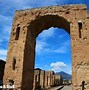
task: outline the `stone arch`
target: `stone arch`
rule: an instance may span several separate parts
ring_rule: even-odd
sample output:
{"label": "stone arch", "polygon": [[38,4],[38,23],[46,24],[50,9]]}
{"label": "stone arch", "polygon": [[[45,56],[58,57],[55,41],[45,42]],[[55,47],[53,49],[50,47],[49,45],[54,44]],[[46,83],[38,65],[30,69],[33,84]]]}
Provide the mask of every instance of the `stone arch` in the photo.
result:
{"label": "stone arch", "polygon": [[[66,5],[64,6],[56,6],[39,8],[35,9],[31,9],[16,11],[12,27],[9,46],[8,50],[6,63],[5,67],[4,80],[4,84],[8,84],[8,80],[13,80],[14,82],[15,88],[21,90],[32,90],[33,84],[33,73],[35,57],[35,47],[36,41],[35,39],[40,32],[42,32],[42,30],[48,28],[52,26],[57,27],[61,27],[65,29],[70,35],[71,36],[72,54],[72,77],[73,90],[80,90],[81,88],[81,83],[83,80],[88,83],[89,81],[89,77],[88,79],[89,73],[89,33],[89,17],[87,11],[87,9],[85,5]],[[16,59],[15,70],[12,69],[12,63],[14,56]],[[80,20],[82,23],[82,28],[79,29],[80,25]],[[87,90],[89,89],[88,84],[87,84],[86,88]],[[80,39],[79,33],[81,34],[81,38]],[[17,33],[16,32],[18,30],[20,31]],[[18,36],[17,40],[16,37],[16,36]],[[83,69],[83,74],[82,72]],[[15,34],[19,34],[17,35]],[[87,71],[84,71],[85,70]]]}
{"label": "stone arch", "polygon": [[29,30],[30,28],[30,32],[34,35],[32,36],[37,37],[39,33],[40,33],[45,29],[47,29],[51,27],[56,27],[65,29],[70,35],[70,22],[68,22],[68,20],[64,18],[59,16],[60,15],[45,15],[43,16],[39,16],[41,17],[37,18],[31,22],[30,23],[28,27]]}

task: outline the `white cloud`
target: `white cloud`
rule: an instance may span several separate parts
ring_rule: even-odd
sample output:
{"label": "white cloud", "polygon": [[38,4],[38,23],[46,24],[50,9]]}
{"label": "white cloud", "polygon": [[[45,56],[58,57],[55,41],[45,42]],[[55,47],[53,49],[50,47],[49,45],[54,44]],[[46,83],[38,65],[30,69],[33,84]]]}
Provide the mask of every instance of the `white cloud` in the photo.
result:
{"label": "white cloud", "polygon": [[1,30],[0,37],[1,35],[0,40],[0,46],[4,44],[2,43],[5,42],[7,43],[9,39],[11,30],[11,27],[12,17],[8,16],[0,15],[0,19],[1,17],[0,21],[1,25],[0,23]]}
{"label": "white cloud", "polygon": [[0,49],[0,59],[5,60],[6,60],[7,50],[3,49]]}
{"label": "white cloud", "polygon": [[75,3],[86,3],[81,0],[76,0],[78,1],[74,0],[75,1],[67,0],[38,0],[40,1],[36,0],[8,0],[8,2],[7,2],[4,0],[0,0],[1,7],[2,5],[4,9],[4,10],[8,11],[9,10],[13,10],[11,11],[18,9],[16,10],[21,9],[33,8],[38,7],[47,6],[58,5],[62,5],[72,3],[72,4]]}
{"label": "white cloud", "polygon": [[7,25],[11,25],[12,20],[12,16],[8,16],[0,15],[0,23],[4,25],[4,26]]}
{"label": "white cloud", "polygon": [[8,36],[9,35],[10,35],[11,30],[11,26],[10,25],[6,25],[6,27],[5,25],[3,29],[2,29],[4,34]]}
{"label": "white cloud", "polygon": [[1,49],[0,52],[0,56],[6,56],[7,52],[7,50],[3,49]]}
{"label": "white cloud", "polygon": [[[38,0],[40,1],[34,0],[24,0],[26,1],[22,0],[8,0],[8,2],[6,2],[3,0],[1,1],[6,4],[9,3],[7,4],[17,9],[31,8],[36,7],[48,6],[53,5],[59,5],[73,3],[83,3],[83,1],[81,0],[76,0],[78,1],[74,0],[75,1],[67,0],[49,0],[51,1],[47,0]],[[13,3],[14,3],[14,4],[13,5]]]}
{"label": "white cloud", "polygon": [[11,29],[11,26],[6,26],[8,25],[5,26],[2,28],[1,29],[0,37],[1,35],[0,40],[0,45],[3,45],[3,41],[4,42],[8,43],[9,41]]}
{"label": "white cloud", "polygon": [[72,67],[70,67],[67,71],[68,74],[72,75]]}
{"label": "white cloud", "polygon": [[36,46],[36,51],[38,55],[39,53],[43,52],[44,48],[46,48],[47,44],[45,42],[38,40],[37,39]]}
{"label": "white cloud", "polygon": [[53,71],[58,72],[63,71],[69,74],[72,74],[72,65],[70,64],[68,65],[63,62],[56,61],[58,62],[51,63],[50,66]]}
{"label": "white cloud", "polygon": [[67,52],[69,48],[67,47],[70,47],[70,41],[64,41],[66,42],[62,43],[61,47],[58,48],[54,50],[54,52],[59,53],[67,53]]}
{"label": "white cloud", "polygon": [[0,21],[1,25],[0,23],[1,30],[0,37],[1,35],[0,39],[0,42],[7,41],[8,41],[10,35],[11,27],[12,18],[13,17],[9,16],[0,15]]}
{"label": "white cloud", "polygon": [[0,59],[6,61],[6,56],[0,56]]}
{"label": "white cloud", "polygon": [[55,53],[61,53],[65,54],[67,52],[67,48],[64,46],[63,46],[59,48],[54,50]]}
{"label": "white cloud", "polygon": [[65,41],[64,44],[63,42],[59,48],[57,48],[54,46],[55,49],[54,49],[48,44],[46,44],[48,43],[41,40],[37,40],[36,45],[36,50],[37,54],[40,54],[41,52],[44,53],[42,52],[47,53],[53,53],[66,54],[68,52],[69,48],[67,47],[70,47],[70,41]]}
{"label": "white cloud", "polygon": [[[67,40],[63,42],[59,43],[60,40],[61,39],[66,36],[66,34],[56,35],[55,32],[57,30],[54,30],[59,28],[50,27],[52,28],[50,28],[47,30],[45,30],[41,33],[39,35],[37,39],[37,46],[36,44],[37,48],[36,46],[37,54],[38,52],[42,53],[40,52],[51,53],[57,53],[64,54],[68,52],[69,48],[67,47],[70,47],[70,40]],[[54,48],[51,44],[50,46],[50,43],[46,40],[50,38],[50,40],[58,36],[59,40],[59,41],[58,41],[54,44],[53,42]],[[58,44],[56,47],[55,44]],[[40,39],[40,43],[39,41]]]}
{"label": "white cloud", "polygon": [[[50,2],[49,0],[39,0],[38,2],[37,0],[25,0],[25,1],[24,0],[8,0],[8,2],[6,2],[5,0],[0,1],[1,2],[1,4],[3,3],[5,6],[6,7],[6,11],[9,7],[10,9],[13,8],[13,9],[26,9],[26,8],[42,7],[42,6],[56,5],[56,3],[55,0],[51,0]],[[8,7],[8,8],[7,8]]]}
{"label": "white cloud", "polygon": [[39,34],[40,38],[39,36],[38,39],[45,40],[46,40],[51,37],[53,37],[53,36],[55,32],[54,28],[52,27],[46,30],[43,30],[42,33]]}
{"label": "white cloud", "polygon": [[50,65],[52,68],[52,70],[57,71],[61,69],[66,67],[67,66],[64,62],[60,62],[58,61],[54,63],[51,63]]}

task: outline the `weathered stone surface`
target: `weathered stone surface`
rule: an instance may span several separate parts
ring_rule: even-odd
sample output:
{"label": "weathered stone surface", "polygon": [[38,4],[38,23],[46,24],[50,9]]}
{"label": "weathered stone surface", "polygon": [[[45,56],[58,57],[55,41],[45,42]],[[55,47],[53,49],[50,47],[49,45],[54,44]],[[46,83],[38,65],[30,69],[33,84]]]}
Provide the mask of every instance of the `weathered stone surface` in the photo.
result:
{"label": "weathered stone surface", "polygon": [[43,70],[41,70],[40,75],[40,85],[42,89],[45,88],[45,71]]}
{"label": "weathered stone surface", "polygon": [[[54,76],[55,76],[54,71],[45,71],[38,68],[37,68],[34,70],[34,83],[33,83],[33,90],[37,90],[37,89],[40,90],[41,89],[43,90],[47,88],[50,88],[51,86],[57,85],[55,84],[55,77]],[[58,79],[60,81],[60,78]],[[59,77],[61,77],[59,76]]]}
{"label": "weathered stone surface", "polygon": [[52,86],[54,86],[54,78],[53,75],[54,77],[54,72],[52,71],[45,71],[45,87],[48,88]]}
{"label": "weathered stone surface", "polygon": [[[51,27],[56,27],[65,29],[70,35],[71,37],[72,56],[72,82],[73,86],[72,89],[75,90],[80,90],[82,89],[81,85],[82,81],[85,81],[87,83],[86,88],[86,90],[88,90],[89,88],[89,16],[87,12],[87,9],[85,5],[67,5],[63,6],[59,6],[45,7],[41,8],[31,9],[16,11],[15,14],[13,23],[12,28],[11,34],[8,51],[5,69],[4,82],[4,84],[8,84],[8,80],[13,80],[14,82],[15,88],[18,90],[32,90],[33,84],[34,70],[35,52],[36,37],[37,37],[39,33],[40,33],[45,29],[47,29]],[[14,67],[15,69],[12,68]],[[81,71],[82,70],[84,71]]]}
{"label": "weathered stone surface", "polygon": [[33,90],[36,90],[42,88],[40,87],[41,85],[40,86],[41,77],[40,79],[41,73],[41,69],[38,68],[34,70],[34,79],[33,86]]}
{"label": "weathered stone surface", "polygon": [[55,80],[54,84],[57,85],[62,85],[63,83],[63,79],[61,75],[54,75],[55,79],[53,80]]}

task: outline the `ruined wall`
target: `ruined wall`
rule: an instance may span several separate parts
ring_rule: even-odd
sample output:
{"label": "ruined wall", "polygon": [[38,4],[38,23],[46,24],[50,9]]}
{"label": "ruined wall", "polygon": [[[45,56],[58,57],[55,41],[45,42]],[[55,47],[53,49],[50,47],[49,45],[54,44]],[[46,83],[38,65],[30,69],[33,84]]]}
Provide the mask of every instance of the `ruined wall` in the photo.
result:
{"label": "ruined wall", "polygon": [[54,86],[54,79],[55,81],[54,75],[55,75],[54,71],[50,71],[51,77],[51,79],[50,86]]}
{"label": "ruined wall", "polygon": [[54,82],[55,86],[62,85],[63,83],[63,79],[61,75],[54,75],[55,80],[54,78],[55,81]]}
{"label": "ruined wall", "polygon": [[53,76],[54,76],[54,71],[45,71],[38,68],[36,69],[34,69],[34,77],[33,90],[37,90],[38,88],[38,90],[42,89],[51,88],[49,87],[54,86],[54,80],[55,80]]}
{"label": "ruined wall", "polygon": [[43,70],[41,70],[40,75],[40,85],[42,89],[45,88],[45,71]]}
{"label": "ruined wall", "polygon": [[39,89],[40,88],[40,84],[41,78],[40,79],[41,73],[41,69],[38,68],[34,70],[34,79],[33,86],[33,90]]}
{"label": "ruined wall", "polygon": [[4,71],[5,65],[6,62],[2,60],[0,60],[0,80],[3,80]]}
{"label": "ruined wall", "polygon": [[71,37],[72,56],[72,76],[73,90],[80,90],[82,89],[81,85],[82,81],[85,81],[86,84],[87,82],[86,89],[87,90],[89,89],[89,66],[89,17],[87,11],[87,9],[85,5],[65,5],[63,6],[59,6],[45,7],[41,8],[31,9],[16,11],[15,14],[13,23],[12,28],[9,45],[6,63],[5,69],[4,80],[4,84],[8,84],[9,79],[10,80],[13,80],[16,89],[25,90],[32,90],[33,86],[33,76],[35,57],[35,50],[36,38],[40,32],[41,33],[44,29],[47,29],[51,27],[56,27],[65,29],[70,35]]}
{"label": "ruined wall", "polygon": [[50,71],[45,71],[45,87],[47,88],[51,87],[51,75]]}

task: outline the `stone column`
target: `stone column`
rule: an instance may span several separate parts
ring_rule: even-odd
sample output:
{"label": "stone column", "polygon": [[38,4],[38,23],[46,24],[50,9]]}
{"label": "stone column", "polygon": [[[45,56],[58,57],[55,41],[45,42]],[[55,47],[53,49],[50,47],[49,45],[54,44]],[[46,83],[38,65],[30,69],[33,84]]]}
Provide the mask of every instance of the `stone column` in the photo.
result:
{"label": "stone column", "polygon": [[45,71],[43,70],[41,70],[40,75],[40,85],[42,89],[44,88],[45,80]]}

